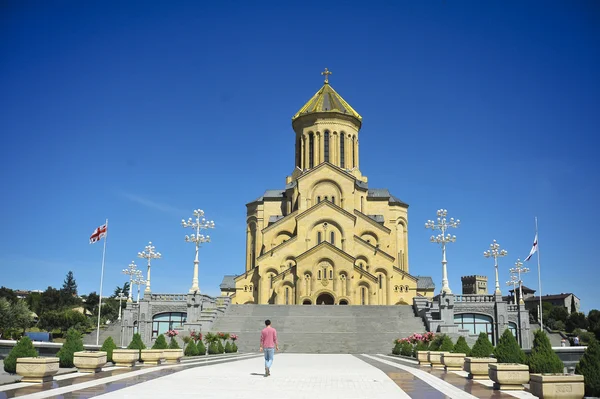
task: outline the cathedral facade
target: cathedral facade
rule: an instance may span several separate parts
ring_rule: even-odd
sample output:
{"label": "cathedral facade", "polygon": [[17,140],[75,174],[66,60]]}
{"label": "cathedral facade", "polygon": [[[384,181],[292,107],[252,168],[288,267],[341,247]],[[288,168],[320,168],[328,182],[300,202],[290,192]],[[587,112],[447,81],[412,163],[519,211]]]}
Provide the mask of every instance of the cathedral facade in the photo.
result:
{"label": "cathedral facade", "polygon": [[263,195],[247,204],[245,272],[237,276],[225,276],[221,287],[222,295],[229,295],[233,304],[334,305],[382,305],[411,304],[415,296],[432,297],[434,288],[431,277],[411,276],[408,259],[408,205],[385,189],[369,188],[367,177],[360,172],[359,136],[363,118],[328,83],[329,72],[325,70],[325,84],[292,118],[292,126],[295,133],[295,170],[286,179],[285,188],[265,191]]}

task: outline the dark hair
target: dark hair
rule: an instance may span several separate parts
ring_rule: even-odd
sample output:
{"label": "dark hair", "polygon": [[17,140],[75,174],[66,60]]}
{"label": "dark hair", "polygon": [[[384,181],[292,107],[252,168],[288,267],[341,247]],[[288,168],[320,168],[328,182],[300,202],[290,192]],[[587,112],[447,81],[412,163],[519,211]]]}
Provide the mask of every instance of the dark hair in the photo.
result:
{"label": "dark hair", "polygon": [[271,321],[267,319],[266,321],[265,319],[265,325],[268,326],[271,324]]}

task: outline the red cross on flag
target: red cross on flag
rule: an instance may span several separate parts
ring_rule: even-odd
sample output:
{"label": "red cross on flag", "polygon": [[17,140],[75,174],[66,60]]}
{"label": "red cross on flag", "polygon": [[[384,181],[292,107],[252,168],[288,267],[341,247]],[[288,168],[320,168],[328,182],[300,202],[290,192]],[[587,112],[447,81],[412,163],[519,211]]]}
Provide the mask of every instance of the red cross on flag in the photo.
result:
{"label": "red cross on flag", "polygon": [[538,241],[537,233],[536,233],[533,245],[531,250],[530,253],[525,260],[525,261],[529,261],[534,253],[537,251]]}
{"label": "red cross on flag", "polygon": [[94,243],[106,236],[107,232],[107,225],[106,223],[96,229],[90,237],[90,244]]}

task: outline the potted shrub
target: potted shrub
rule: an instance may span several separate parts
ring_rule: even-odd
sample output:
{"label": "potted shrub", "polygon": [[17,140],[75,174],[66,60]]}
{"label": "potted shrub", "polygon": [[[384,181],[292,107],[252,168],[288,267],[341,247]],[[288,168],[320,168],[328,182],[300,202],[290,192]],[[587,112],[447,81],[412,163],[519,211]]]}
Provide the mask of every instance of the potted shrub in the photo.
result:
{"label": "potted shrub", "polygon": [[164,356],[163,351],[168,348],[168,346],[165,338],[162,334],[158,336],[151,349],[141,349],[141,359],[145,365],[160,365],[161,360]]}
{"label": "potted shrub", "polygon": [[17,359],[20,358],[38,357],[39,356],[37,351],[34,347],[32,342],[30,338],[26,336],[21,338],[11,350],[7,357],[5,358],[3,363],[4,367],[4,371],[11,374],[15,374],[17,367]]}
{"label": "potted shrub", "polygon": [[55,357],[20,357],[16,359],[16,373],[22,376],[21,382],[42,383],[53,380],[53,376],[59,371],[59,363],[60,359]]}
{"label": "potted shrub", "polygon": [[197,356],[198,354],[198,350],[196,345],[193,340],[190,340],[190,341],[185,348],[184,353],[185,356]]}
{"label": "potted shrub", "polygon": [[563,374],[564,365],[552,348],[549,340],[545,332],[541,330],[535,331],[533,347],[528,359],[530,375],[530,392],[534,395],[540,398],[569,398],[576,397],[581,398],[584,394],[584,376]]}
{"label": "potted shrub", "polygon": [[69,368],[74,367],[74,356],[75,352],[80,352],[84,350],[83,343],[80,332],[74,328],[70,328],[67,332],[66,340],[63,344],[57,355],[60,361],[60,367]]}
{"label": "potted shrub", "polygon": [[595,339],[591,339],[585,351],[576,368],[575,374],[582,375],[585,379],[585,396],[600,397],[600,345]]}
{"label": "potted shrub", "polygon": [[78,372],[85,373],[93,373],[100,372],[102,368],[107,362],[107,352],[101,351],[79,351],[74,353],[73,363],[78,370]]}
{"label": "potted shrub", "polygon": [[427,342],[423,341],[418,341],[415,346],[413,353],[413,356],[416,357],[419,362],[419,365],[424,366],[430,366],[430,364],[428,360],[428,353],[429,345]]}
{"label": "potted shrub", "polygon": [[232,347],[230,342],[228,341],[227,341],[224,348],[225,353],[232,353]]}
{"label": "potted shrub", "polygon": [[138,360],[140,360],[141,350],[146,348],[141,339],[141,335],[137,333],[133,335],[132,340],[126,349],[114,349],[112,355],[113,361],[116,366],[123,367],[133,367]]}
{"label": "potted shrub", "polygon": [[443,335],[439,335],[432,341],[429,349],[428,360],[432,367],[437,368],[443,368],[442,357],[441,345],[444,340],[445,334],[441,334]]}
{"label": "potted shrub", "polygon": [[175,338],[178,334],[178,332],[174,330],[169,330],[166,334],[170,339],[168,347],[163,350],[163,355],[167,363],[180,363],[180,361],[183,356],[183,352],[179,346]]}
{"label": "potted shrub", "polygon": [[127,349],[134,350],[138,350],[138,360],[142,359],[141,358],[141,351],[142,349],[146,349],[146,347],[141,338],[141,336],[139,333],[135,333],[132,338],[132,340],[128,346]]}
{"label": "potted shrub", "polygon": [[238,348],[235,342],[238,338],[239,337],[235,334],[230,334],[230,338],[232,341],[232,349],[233,353],[237,353],[238,352]]}
{"label": "potted shrub", "polygon": [[468,378],[477,380],[484,379],[488,379],[489,371],[489,364],[497,362],[497,360],[490,357],[493,352],[494,348],[485,332],[481,332],[476,342],[470,352],[469,357],[465,357],[464,367],[464,371],[468,372]]}
{"label": "potted shrub", "polygon": [[103,352],[106,352],[107,356],[107,362],[113,362],[112,356],[114,348],[115,349],[117,349],[117,347],[112,338],[112,337],[108,336],[105,340],[100,350]]}
{"label": "potted shrub", "polygon": [[457,341],[450,353],[444,353],[442,360],[444,364],[446,371],[459,371],[463,369],[464,365],[464,360],[470,350],[466,341],[464,337],[460,336]]}
{"label": "potted shrub", "polygon": [[494,383],[494,389],[499,390],[524,390],[523,384],[529,383],[529,368],[526,364],[526,357],[510,330],[506,329],[500,338],[494,352],[497,362],[489,364],[489,377]]}

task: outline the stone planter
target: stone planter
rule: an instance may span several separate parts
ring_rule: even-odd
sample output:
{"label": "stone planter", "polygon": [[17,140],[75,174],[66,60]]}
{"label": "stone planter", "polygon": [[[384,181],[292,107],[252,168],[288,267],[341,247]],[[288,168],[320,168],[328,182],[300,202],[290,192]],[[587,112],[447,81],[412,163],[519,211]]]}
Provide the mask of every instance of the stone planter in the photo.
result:
{"label": "stone planter", "polygon": [[180,363],[180,361],[183,356],[183,350],[181,349],[165,349],[167,350],[163,350],[163,354],[166,361],[166,363]]}
{"label": "stone planter", "polygon": [[494,383],[494,390],[523,390],[524,388],[523,384],[527,384],[530,378],[529,371],[529,367],[526,365],[514,363],[489,363],[489,377]]}
{"label": "stone planter", "polygon": [[424,366],[430,366],[431,364],[428,359],[429,351],[417,351],[417,360],[419,361],[419,365]]}
{"label": "stone planter", "polygon": [[102,368],[107,362],[107,352],[99,351],[100,352],[84,351],[74,352],[74,358],[73,362],[78,371],[84,373],[93,373],[100,372]]}
{"label": "stone planter", "polygon": [[445,352],[442,357],[442,363],[444,364],[446,371],[459,371],[463,369],[466,354],[460,353],[451,353]]}
{"label": "stone planter", "polygon": [[161,348],[160,350],[156,349],[145,349],[141,350],[141,359],[144,364],[151,365],[159,365],[161,360],[163,357],[163,351]]}
{"label": "stone planter", "polygon": [[559,398],[580,399],[584,397],[584,377],[580,375],[552,374],[531,374],[529,384],[530,382],[530,393],[540,398],[551,399]]}
{"label": "stone planter", "polygon": [[444,367],[443,363],[442,362],[442,358],[443,354],[448,353],[450,352],[447,352],[429,351],[428,361],[431,363],[431,367],[443,369]]}
{"label": "stone planter", "polygon": [[469,379],[480,380],[489,379],[489,364],[498,362],[493,358],[483,358],[469,357],[465,357],[464,366],[463,370],[469,373],[468,376]]}
{"label": "stone planter", "polygon": [[112,359],[113,357],[113,362],[115,366],[124,367],[133,367],[139,358],[139,349],[114,349]]}
{"label": "stone planter", "polygon": [[21,382],[40,383],[48,382],[53,380],[53,376],[59,371],[59,360],[56,356],[52,358],[48,357],[25,357],[23,358],[17,358],[16,373],[24,378],[22,378]]}

